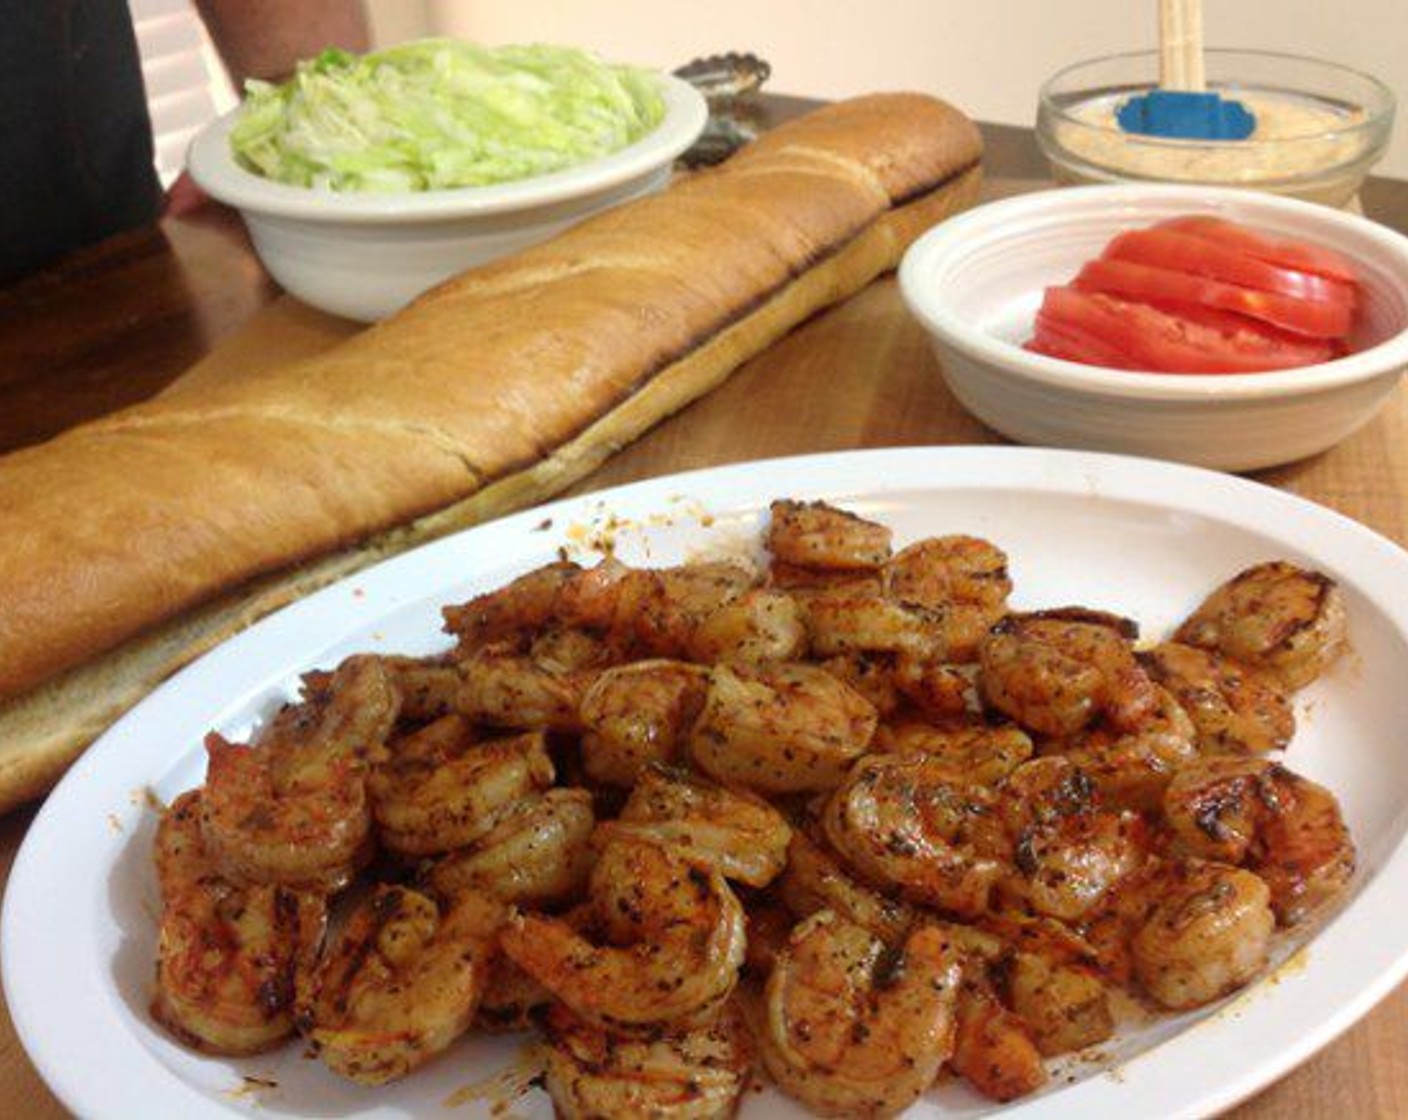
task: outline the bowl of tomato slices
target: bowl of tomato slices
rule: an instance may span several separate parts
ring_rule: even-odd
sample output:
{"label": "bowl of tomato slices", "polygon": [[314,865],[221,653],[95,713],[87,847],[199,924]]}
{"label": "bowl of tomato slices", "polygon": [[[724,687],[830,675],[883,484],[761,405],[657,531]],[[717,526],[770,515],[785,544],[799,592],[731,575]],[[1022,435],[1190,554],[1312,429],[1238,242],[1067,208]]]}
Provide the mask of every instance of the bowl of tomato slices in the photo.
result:
{"label": "bowl of tomato slices", "polygon": [[1239,472],[1272,466],[1323,452],[1369,422],[1408,367],[1408,238],[1365,218],[1298,201],[1229,188],[1133,185],[1045,191],[987,204],[932,229],[911,247],[900,268],[900,286],[907,305],[930,335],[946,382],[961,404],[989,426],[1019,442],[1146,455]]}

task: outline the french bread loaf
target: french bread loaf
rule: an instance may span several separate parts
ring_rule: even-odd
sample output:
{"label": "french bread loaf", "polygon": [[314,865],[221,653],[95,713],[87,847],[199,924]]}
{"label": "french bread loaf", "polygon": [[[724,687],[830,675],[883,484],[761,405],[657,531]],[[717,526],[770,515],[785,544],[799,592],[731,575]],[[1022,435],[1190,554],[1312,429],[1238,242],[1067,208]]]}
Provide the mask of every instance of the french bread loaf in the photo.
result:
{"label": "french bread loaf", "polygon": [[975,200],[980,178],[978,132],[959,112],[933,98],[895,93],[842,102],[771,132],[720,167],[581,224],[543,245],[448,281],[394,317],[315,357],[235,379],[197,380],[0,461],[0,810],[43,792],[98,732],[174,669],[269,611],[384,556],[545,497],[583,476],[619,447],[722,381],[737,366],[800,322],[892,268],[917,233]]}

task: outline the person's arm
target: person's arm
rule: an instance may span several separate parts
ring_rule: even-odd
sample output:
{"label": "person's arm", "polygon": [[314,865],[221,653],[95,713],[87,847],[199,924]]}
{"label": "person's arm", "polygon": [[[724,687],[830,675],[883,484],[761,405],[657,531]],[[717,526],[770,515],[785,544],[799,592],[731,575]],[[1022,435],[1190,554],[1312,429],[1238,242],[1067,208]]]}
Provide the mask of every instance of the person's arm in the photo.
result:
{"label": "person's arm", "polygon": [[196,0],[196,5],[237,90],[250,77],[276,81],[290,75],[296,62],[332,46],[359,52],[369,49],[368,25],[361,0]]}

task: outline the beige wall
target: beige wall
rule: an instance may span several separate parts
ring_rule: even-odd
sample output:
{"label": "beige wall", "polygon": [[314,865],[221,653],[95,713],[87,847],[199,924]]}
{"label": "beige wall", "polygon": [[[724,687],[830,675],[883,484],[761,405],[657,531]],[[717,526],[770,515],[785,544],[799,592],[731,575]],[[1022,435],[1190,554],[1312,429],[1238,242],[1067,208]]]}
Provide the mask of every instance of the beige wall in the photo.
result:
{"label": "beige wall", "polygon": [[[838,96],[882,88],[920,88],[940,93],[981,119],[1030,124],[1040,81],[1061,65],[1093,55],[1154,45],[1155,0],[705,0],[369,0],[375,14],[384,13],[400,38],[423,29],[495,43],[538,40],[581,44],[614,58],[671,68],[700,54],[736,48],[755,50],[774,64],[773,90],[821,96]],[[1208,43],[1319,55],[1370,71],[1393,86],[1401,102],[1408,99],[1408,0],[1204,0]],[[1396,141],[1381,171],[1408,177],[1408,127],[1397,128]]]}

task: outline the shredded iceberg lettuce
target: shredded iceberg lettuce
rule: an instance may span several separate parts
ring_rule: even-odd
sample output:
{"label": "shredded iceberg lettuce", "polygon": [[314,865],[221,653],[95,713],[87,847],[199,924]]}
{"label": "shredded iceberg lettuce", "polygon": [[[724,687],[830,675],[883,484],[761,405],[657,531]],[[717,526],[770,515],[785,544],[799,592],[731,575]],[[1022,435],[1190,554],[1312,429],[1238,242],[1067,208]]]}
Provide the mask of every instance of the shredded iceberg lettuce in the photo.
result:
{"label": "shredded iceberg lettuce", "polygon": [[619,150],[656,128],[665,114],[658,80],[645,69],[607,64],[579,49],[539,45],[486,48],[455,40],[420,40],[360,56],[332,49],[299,64],[293,78],[279,85],[250,80],[243,109],[229,139],[238,163],[267,178],[301,186],[346,191],[394,193],[501,183],[551,172]]}

